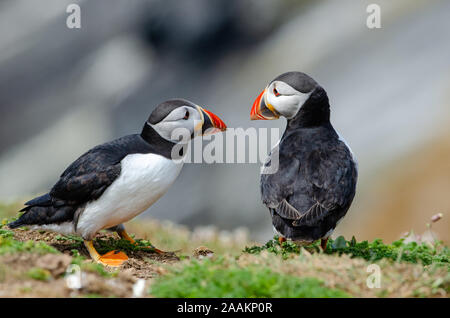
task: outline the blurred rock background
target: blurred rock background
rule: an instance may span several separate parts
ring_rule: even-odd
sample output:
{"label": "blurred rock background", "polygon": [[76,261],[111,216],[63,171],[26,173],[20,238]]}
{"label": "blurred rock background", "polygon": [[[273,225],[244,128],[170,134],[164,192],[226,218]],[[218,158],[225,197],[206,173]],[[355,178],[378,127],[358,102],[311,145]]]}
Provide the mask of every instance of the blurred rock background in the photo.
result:
{"label": "blurred rock background", "polygon": [[[444,219],[432,226],[437,236],[448,243],[450,239],[450,104],[450,2],[443,0],[352,1],[274,0],[128,0],[71,0],[3,0],[0,6],[0,200],[7,201],[22,199],[47,190],[70,162],[94,145],[127,134],[138,132],[153,108],[160,102],[172,97],[184,97],[204,106],[220,115],[230,127],[284,127],[285,121],[249,122],[249,113],[253,100],[271,79],[284,71],[301,70],[315,78],[328,92],[332,107],[332,123],[349,143],[359,160],[359,183],[355,203],[335,233],[365,239],[383,238],[388,243],[410,229],[422,233],[432,214],[444,213]],[[165,196],[140,217],[166,219],[192,227],[213,224],[221,229],[230,230],[242,226],[248,227],[254,239],[265,241],[272,235],[269,215],[259,198],[259,164],[191,164],[185,166],[178,180]],[[379,3],[382,14],[382,29],[366,28],[366,8],[369,3]],[[66,8],[72,2],[81,6],[81,29],[68,29]]]}

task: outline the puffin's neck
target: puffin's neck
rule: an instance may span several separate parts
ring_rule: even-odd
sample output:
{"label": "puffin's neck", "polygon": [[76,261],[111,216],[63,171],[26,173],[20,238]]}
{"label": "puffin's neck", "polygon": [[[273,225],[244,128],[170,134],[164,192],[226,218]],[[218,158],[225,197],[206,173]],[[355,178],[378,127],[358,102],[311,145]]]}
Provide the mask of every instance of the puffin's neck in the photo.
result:
{"label": "puffin's neck", "polygon": [[168,158],[172,158],[171,157],[172,148],[177,144],[172,142],[165,139],[158,134],[155,129],[150,126],[147,122],[145,124],[140,135],[151,147],[153,149],[158,153]]}
{"label": "puffin's neck", "polygon": [[319,86],[313,92],[310,97],[300,109],[296,115],[292,118],[287,120],[287,129],[314,127],[326,125],[330,124],[330,107],[328,98],[326,93],[324,89]]}

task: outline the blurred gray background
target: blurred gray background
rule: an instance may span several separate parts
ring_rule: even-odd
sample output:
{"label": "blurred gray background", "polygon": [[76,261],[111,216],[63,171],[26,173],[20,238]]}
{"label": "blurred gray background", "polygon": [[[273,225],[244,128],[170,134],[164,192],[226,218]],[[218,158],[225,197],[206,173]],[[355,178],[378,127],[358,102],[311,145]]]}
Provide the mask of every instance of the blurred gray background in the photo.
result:
{"label": "blurred gray background", "polygon": [[[77,1],[57,0],[2,0],[0,8],[0,201],[23,200],[47,190],[67,165],[92,146],[124,135],[138,132],[154,107],[168,98],[184,97],[206,107],[217,114],[231,127],[285,127],[285,121],[249,122],[249,112],[254,99],[270,80],[282,72],[296,70],[308,73],[327,90],[332,108],[332,123],[351,146],[359,161],[360,175],[355,203],[335,233],[361,239],[382,238],[389,242],[408,230],[423,231],[432,214],[444,212],[444,221],[434,226],[441,239],[449,241],[450,179],[450,1],[400,0],[392,1],[314,0],[185,0],[94,0]],[[242,226],[248,227],[254,240],[266,241],[272,234],[270,218],[259,197],[259,164],[191,164],[185,166],[178,180],[165,196],[140,217],[166,219],[192,227],[211,224],[227,230]],[[382,29],[366,28],[366,6],[375,2],[381,6]],[[81,29],[68,29],[66,8],[72,2],[81,6]]]}

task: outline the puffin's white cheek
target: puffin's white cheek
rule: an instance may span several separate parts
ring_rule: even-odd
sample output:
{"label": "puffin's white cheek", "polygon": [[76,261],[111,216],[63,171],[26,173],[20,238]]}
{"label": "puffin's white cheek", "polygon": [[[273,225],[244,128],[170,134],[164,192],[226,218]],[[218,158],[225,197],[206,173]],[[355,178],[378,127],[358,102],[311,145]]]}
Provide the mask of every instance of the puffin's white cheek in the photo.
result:
{"label": "puffin's white cheek", "polygon": [[312,93],[303,94],[305,93],[300,93],[292,96],[288,96],[285,98],[289,98],[289,101],[286,101],[286,112],[285,116],[289,119],[295,117],[298,112],[303,105],[309,98],[311,94]]}
{"label": "puffin's white cheek", "polygon": [[286,116],[287,118],[291,118],[295,116],[302,105],[303,104],[300,99],[297,95],[293,96],[288,96],[289,100],[286,101],[287,107],[285,108],[287,108],[286,112],[287,112]]}
{"label": "puffin's white cheek", "polygon": [[173,140],[173,136],[178,127],[176,123],[177,122],[163,122],[153,126],[153,127],[160,136],[167,140]]}
{"label": "puffin's white cheek", "polygon": [[294,116],[298,110],[299,104],[299,99],[296,95],[292,96],[279,96],[277,97],[273,95],[269,95],[267,99],[267,100],[279,113],[288,118]]}

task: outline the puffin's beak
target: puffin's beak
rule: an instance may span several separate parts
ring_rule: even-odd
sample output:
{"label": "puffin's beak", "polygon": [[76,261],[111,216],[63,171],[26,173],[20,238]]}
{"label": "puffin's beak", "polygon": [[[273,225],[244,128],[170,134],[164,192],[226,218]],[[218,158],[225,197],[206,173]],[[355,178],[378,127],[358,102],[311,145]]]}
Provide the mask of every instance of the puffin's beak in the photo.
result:
{"label": "puffin's beak", "polygon": [[251,110],[250,117],[251,120],[272,120],[280,118],[278,113],[271,104],[267,103],[266,102],[266,92],[267,88],[266,87],[259,95],[254,102]]}
{"label": "puffin's beak", "polygon": [[214,133],[227,130],[226,129],[226,125],[218,116],[211,112],[199,106],[198,105],[198,109],[202,118],[203,118],[203,123],[201,128],[202,134],[202,135],[205,134],[206,130],[210,129],[211,130],[212,128],[212,133]]}

